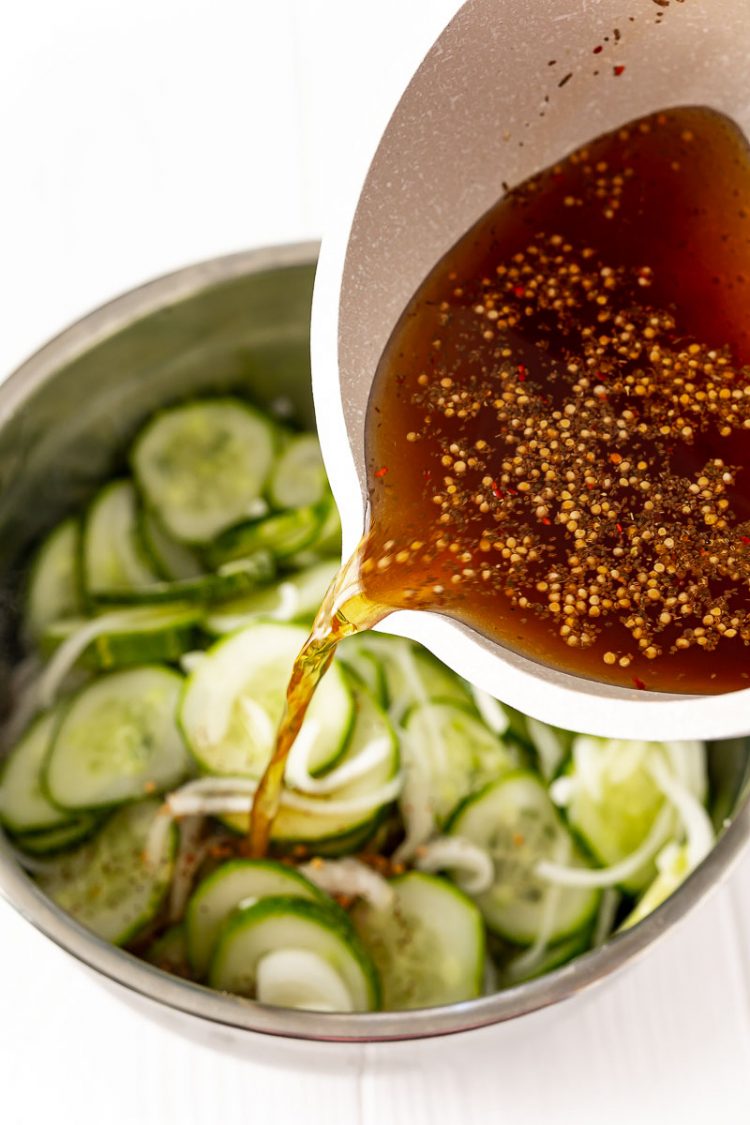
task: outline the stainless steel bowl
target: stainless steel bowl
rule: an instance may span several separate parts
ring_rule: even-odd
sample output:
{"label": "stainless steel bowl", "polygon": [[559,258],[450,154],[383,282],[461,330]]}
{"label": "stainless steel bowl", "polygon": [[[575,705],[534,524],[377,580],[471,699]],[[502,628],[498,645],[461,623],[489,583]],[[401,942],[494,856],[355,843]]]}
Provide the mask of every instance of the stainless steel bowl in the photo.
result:
{"label": "stainless steel bowl", "polygon": [[[306,244],[270,248],[229,256],[184,269],[122,296],[78,322],[29,359],[0,389],[0,692],[13,662],[17,602],[29,546],[39,532],[89,497],[99,481],[118,468],[133,432],[158,405],[205,390],[246,387],[261,404],[288,396],[302,421],[313,422],[307,342],[316,245]],[[0,891],[27,920],[94,973],[118,995],[195,1037],[224,1044],[258,1041],[252,1032],[298,1039],[365,1042],[437,1036],[510,1020],[562,1001],[599,982],[635,958],[690,910],[725,874],[750,835],[750,740],[735,740],[712,747],[710,758],[713,814],[721,835],[713,851],[676,894],[644,922],[598,949],[540,979],[476,1001],[416,1012],[351,1015],[304,1013],[262,1006],[176,979],[97,939],[48,901],[19,866],[9,845],[0,839]]]}

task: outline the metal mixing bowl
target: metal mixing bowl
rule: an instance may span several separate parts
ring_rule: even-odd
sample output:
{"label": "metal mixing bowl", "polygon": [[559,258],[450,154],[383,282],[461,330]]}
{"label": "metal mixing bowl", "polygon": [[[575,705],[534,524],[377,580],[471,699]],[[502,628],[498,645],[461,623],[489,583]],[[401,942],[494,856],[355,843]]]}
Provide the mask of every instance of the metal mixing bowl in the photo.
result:
{"label": "metal mixing bowl", "polygon": [[[0,387],[0,692],[15,658],[16,609],[29,547],[40,533],[92,494],[99,483],[119,467],[134,431],[160,405],[195,393],[244,387],[262,404],[288,396],[300,420],[313,424],[307,342],[316,246],[309,244],[256,250],[189,267],[127,294],[76,323],[31,358]],[[750,740],[736,740],[712,747],[710,755],[712,810],[721,835],[711,854],[676,893],[646,921],[591,953],[539,979],[469,1003],[413,1012],[346,1015],[308,1013],[272,1008],[218,993],[165,974],[89,933],[47,900],[19,866],[9,845],[0,839],[0,891],[27,920],[92,971],[122,997],[197,1038],[257,1042],[250,1032],[310,1040],[369,1041],[435,1036],[506,1021],[562,1001],[606,977],[629,962],[686,914],[724,876],[750,834]]]}

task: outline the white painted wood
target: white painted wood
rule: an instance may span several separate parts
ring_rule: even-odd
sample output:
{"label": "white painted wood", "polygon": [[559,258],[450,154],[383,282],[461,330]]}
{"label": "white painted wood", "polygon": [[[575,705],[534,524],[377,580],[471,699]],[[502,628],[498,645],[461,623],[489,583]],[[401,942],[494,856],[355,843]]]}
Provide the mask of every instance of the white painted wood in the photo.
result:
{"label": "white painted wood", "polygon": [[[199,257],[266,242],[319,235],[351,162],[360,158],[414,66],[456,4],[449,0],[147,0],[27,0],[2,7],[0,25],[0,307],[0,374],[70,320],[130,285]],[[11,1125],[101,1125],[246,1125],[261,1122],[308,1125],[477,1125],[507,1121],[527,1125],[748,1121],[750,1111],[750,855],[727,885],[636,966],[602,990],[538,1019],[440,1042],[354,1050],[332,1048],[334,1060],[289,1072],[272,1045],[256,1059],[238,1060],[159,1029],[114,999],[0,902],[0,1116]]]}

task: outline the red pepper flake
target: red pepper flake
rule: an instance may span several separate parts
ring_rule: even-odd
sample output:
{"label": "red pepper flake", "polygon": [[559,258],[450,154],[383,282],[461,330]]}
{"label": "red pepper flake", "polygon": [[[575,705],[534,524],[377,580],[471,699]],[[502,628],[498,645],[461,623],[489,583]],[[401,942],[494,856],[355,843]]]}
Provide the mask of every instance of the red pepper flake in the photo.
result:
{"label": "red pepper flake", "polygon": [[517,368],[518,376],[518,381],[523,383],[526,379],[526,369],[524,364],[519,364]]}
{"label": "red pepper flake", "polygon": [[551,524],[551,520],[547,517],[543,517],[541,521],[542,523],[543,524],[548,526]]}
{"label": "red pepper flake", "polygon": [[388,472],[388,466],[383,466],[375,471],[374,476],[379,479],[384,477]]}
{"label": "red pepper flake", "polygon": [[742,534],[741,539],[742,544],[746,546],[750,544],[750,536],[743,535]]}
{"label": "red pepper flake", "polygon": [[646,685],[639,677],[634,675],[632,678],[632,681],[635,687],[639,690],[646,690]]}
{"label": "red pepper flake", "polygon": [[497,483],[493,481],[491,487],[493,493],[496,498],[500,498],[503,496],[503,492],[497,484]]}
{"label": "red pepper flake", "polygon": [[522,299],[525,295],[525,287],[521,285],[516,285],[513,290],[515,296]]}
{"label": "red pepper flake", "polygon": [[614,65],[613,70],[614,76],[620,76],[625,70],[625,65]]}
{"label": "red pepper flake", "polygon": [[426,482],[431,479],[432,473],[430,469],[426,469],[422,471],[423,478]]}
{"label": "red pepper flake", "polygon": [[623,533],[623,529],[622,524],[618,522],[615,526],[619,534],[622,535]]}
{"label": "red pepper flake", "polygon": [[596,55],[597,54],[601,53],[603,50],[603,45],[599,45],[594,48],[592,53]]}

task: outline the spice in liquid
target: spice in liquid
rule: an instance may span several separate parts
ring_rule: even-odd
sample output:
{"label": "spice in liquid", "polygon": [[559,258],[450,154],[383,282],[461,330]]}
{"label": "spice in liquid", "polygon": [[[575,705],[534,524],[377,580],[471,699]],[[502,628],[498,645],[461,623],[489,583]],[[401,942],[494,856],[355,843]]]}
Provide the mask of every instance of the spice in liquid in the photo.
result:
{"label": "spice in liquid", "polygon": [[408,305],[382,355],[366,417],[371,516],[367,536],[322,609],[293,677],[273,765],[258,792],[253,813],[253,851],[265,849],[287,754],[317,681],[341,636],[369,626],[395,608],[426,608],[452,616],[535,661],[592,679],[660,691],[711,693],[747,687],[750,674],[750,149],[732,121],[705,108],[683,108],[649,116],[592,142],[503,197],[432,270]]}

